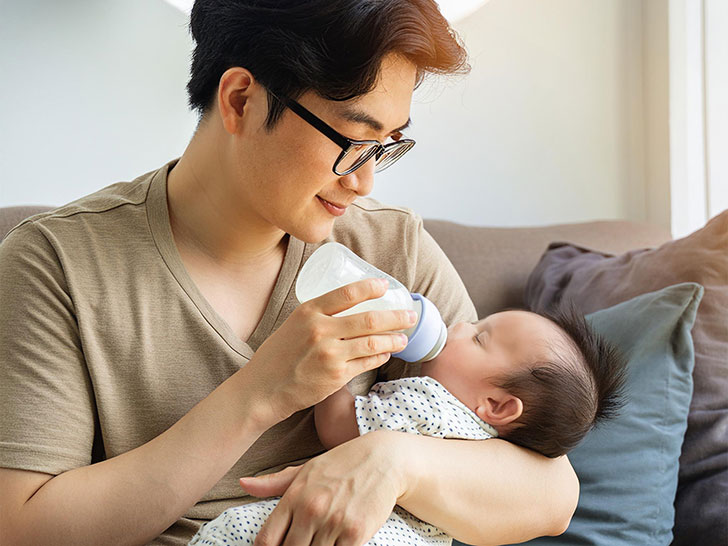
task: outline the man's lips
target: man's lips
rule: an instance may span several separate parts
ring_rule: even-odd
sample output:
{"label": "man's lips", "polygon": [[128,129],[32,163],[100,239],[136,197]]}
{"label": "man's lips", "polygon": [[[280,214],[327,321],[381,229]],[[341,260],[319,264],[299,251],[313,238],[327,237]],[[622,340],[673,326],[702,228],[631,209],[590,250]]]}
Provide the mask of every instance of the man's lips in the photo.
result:
{"label": "man's lips", "polygon": [[341,204],[328,200],[321,198],[323,200],[339,208],[345,209],[352,203],[346,204]]}
{"label": "man's lips", "polygon": [[327,211],[336,216],[342,216],[346,211],[348,205],[340,205],[329,201],[319,196],[317,197]]}

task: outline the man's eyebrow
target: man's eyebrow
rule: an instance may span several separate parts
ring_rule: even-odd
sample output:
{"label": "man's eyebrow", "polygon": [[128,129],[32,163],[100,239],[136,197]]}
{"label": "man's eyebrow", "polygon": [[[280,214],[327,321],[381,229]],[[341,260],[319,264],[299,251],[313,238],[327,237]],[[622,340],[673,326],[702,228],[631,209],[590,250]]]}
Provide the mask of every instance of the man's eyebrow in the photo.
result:
{"label": "man's eyebrow", "polygon": [[[351,122],[366,124],[375,131],[380,132],[384,129],[383,124],[366,113],[360,110],[349,108],[347,108],[340,111],[340,116],[344,119]],[[390,134],[399,132],[404,130],[411,125],[411,118],[408,118],[407,122],[403,125],[391,131]]]}

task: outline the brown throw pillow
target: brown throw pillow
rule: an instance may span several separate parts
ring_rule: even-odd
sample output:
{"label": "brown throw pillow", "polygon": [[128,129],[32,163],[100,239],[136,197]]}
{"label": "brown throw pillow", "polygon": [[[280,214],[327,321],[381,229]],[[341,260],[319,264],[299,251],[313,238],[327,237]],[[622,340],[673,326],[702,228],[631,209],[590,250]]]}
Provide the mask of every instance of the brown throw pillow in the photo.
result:
{"label": "brown throw pillow", "polygon": [[562,301],[571,300],[586,314],[615,305],[639,295],[682,282],[695,282],[703,285],[705,291],[692,332],[695,352],[694,389],[680,461],[679,481],[675,504],[675,529],[673,545],[726,546],[728,540],[728,209],[709,221],[704,227],[685,238],[668,242],[657,248],[635,250],[616,256],[566,243],[551,243],[529,278],[524,301],[533,310],[540,311],[559,305]]}

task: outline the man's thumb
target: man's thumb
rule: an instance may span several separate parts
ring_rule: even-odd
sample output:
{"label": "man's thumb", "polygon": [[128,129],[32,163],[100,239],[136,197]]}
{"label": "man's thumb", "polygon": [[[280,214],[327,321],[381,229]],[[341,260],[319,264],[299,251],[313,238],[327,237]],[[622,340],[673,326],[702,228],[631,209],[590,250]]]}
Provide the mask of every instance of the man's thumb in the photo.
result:
{"label": "man's thumb", "polygon": [[239,479],[241,487],[249,494],[253,496],[260,497],[282,496],[295,478],[301,466],[292,466],[275,473],[254,477],[244,477]]}

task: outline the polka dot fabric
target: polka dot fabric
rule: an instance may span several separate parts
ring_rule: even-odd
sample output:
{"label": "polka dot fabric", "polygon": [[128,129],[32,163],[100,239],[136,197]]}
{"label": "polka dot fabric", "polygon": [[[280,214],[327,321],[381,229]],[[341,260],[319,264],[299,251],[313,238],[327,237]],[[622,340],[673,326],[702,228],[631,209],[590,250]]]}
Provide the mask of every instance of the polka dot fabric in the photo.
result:
{"label": "polka dot fabric", "polygon": [[376,430],[391,430],[443,438],[476,439],[486,439],[498,436],[496,430],[481,419],[435,379],[428,377],[412,377],[374,384],[367,396],[355,396],[355,403],[357,424],[361,435]]}
{"label": "polka dot fabric", "polygon": [[[361,435],[379,429],[399,431],[442,438],[485,439],[497,436],[497,432],[447,390],[437,381],[429,377],[412,377],[374,384],[367,396],[355,396],[355,404],[357,424]],[[202,526],[189,544],[226,546],[237,545],[252,545],[262,525],[281,499],[276,498],[243,505],[226,510],[216,518]],[[452,539],[440,529],[421,520],[396,505],[392,513],[384,524],[366,544],[370,546],[423,546],[452,545]]]}
{"label": "polka dot fabric", "polygon": [[[262,525],[278,503],[281,498],[276,498],[227,509],[215,519],[202,526],[188,545],[207,546],[252,545]],[[426,546],[451,546],[452,539],[438,528],[423,522],[400,507],[396,505],[392,513],[384,524],[366,544],[370,546],[395,546],[399,545]]]}
{"label": "polka dot fabric", "polygon": [[252,545],[257,535],[267,518],[278,504],[280,497],[251,503],[224,510],[217,518],[204,524],[188,544],[193,545]]}

